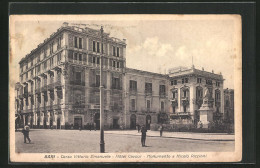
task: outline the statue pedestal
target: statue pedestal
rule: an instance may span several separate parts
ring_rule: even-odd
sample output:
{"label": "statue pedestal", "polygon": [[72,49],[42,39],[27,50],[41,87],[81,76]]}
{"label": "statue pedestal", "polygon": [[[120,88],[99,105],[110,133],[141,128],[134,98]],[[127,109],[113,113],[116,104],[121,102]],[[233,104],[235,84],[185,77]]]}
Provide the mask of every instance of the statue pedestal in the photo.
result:
{"label": "statue pedestal", "polygon": [[211,108],[206,104],[205,106],[205,104],[199,109],[200,113],[200,120],[203,125],[202,129],[203,128],[209,128],[209,122],[213,121],[213,108]]}

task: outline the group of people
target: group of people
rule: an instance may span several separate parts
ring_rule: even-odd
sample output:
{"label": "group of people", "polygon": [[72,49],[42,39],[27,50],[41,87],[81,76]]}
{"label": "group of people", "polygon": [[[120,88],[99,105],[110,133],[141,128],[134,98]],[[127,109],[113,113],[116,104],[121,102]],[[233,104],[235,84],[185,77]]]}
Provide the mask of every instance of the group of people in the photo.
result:
{"label": "group of people", "polygon": [[[139,126],[141,125],[137,125],[138,133],[141,131],[141,141],[142,147],[145,147],[146,135],[147,129],[145,125]],[[22,132],[24,136],[24,143],[28,143],[27,142],[26,140],[28,140],[30,144],[31,142],[31,140],[29,136],[30,128],[27,124],[22,130]],[[160,136],[161,137],[162,137],[163,131],[163,126],[161,126],[163,125],[159,126]],[[90,124],[89,128],[91,132],[91,130],[92,126]]]}
{"label": "group of people", "polygon": [[91,131],[92,129],[96,131],[97,127],[96,129],[96,123],[88,123],[86,127],[87,129]]}

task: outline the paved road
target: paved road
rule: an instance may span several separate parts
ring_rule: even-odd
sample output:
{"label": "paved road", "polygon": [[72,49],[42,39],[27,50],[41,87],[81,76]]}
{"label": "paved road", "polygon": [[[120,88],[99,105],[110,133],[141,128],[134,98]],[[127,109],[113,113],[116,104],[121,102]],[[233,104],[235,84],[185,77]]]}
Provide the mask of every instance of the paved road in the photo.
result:
{"label": "paved road", "polygon": [[[15,132],[16,148],[16,152],[27,153],[99,153],[99,131],[93,131],[81,130],[83,131],[75,130],[30,130],[30,137],[33,143],[29,144],[23,144],[23,136],[21,132]],[[109,134],[105,133],[105,151],[109,153],[118,152],[212,152],[225,151],[229,152],[234,150],[234,141],[214,141],[192,140],[171,138],[151,137],[147,137],[146,143],[147,147],[141,147],[140,137],[135,135]]]}

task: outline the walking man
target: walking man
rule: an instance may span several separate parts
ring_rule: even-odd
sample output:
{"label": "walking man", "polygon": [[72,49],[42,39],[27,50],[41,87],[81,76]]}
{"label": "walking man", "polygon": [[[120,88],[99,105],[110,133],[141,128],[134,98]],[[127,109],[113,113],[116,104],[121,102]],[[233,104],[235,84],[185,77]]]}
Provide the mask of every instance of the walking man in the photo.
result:
{"label": "walking man", "polygon": [[139,124],[137,125],[138,133],[140,132],[140,125]]}
{"label": "walking man", "polygon": [[29,143],[31,143],[31,141],[29,137],[29,132],[30,128],[27,124],[23,129],[22,132],[24,136],[24,143],[26,143],[26,139],[28,139]]}
{"label": "walking man", "polygon": [[141,139],[142,147],[145,147],[146,135],[147,130],[145,126],[143,125],[141,128],[141,134],[142,132]]}
{"label": "walking man", "polygon": [[161,125],[159,129],[160,131],[160,137],[162,137],[163,131],[163,125]]}
{"label": "walking man", "polygon": [[94,121],[94,128],[96,132],[96,123]]}

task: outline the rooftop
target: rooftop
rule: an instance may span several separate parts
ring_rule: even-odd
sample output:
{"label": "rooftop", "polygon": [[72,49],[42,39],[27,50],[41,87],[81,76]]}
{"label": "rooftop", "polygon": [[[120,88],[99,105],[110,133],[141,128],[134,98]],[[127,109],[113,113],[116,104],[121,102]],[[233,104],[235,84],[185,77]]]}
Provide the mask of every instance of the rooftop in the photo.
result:
{"label": "rooftop", "polygon": [[202,70],[197,69],[193,66],[190,68],[180,66],[180,67],[173,68],[169,69],[168,74],[169,72],[169,77],[177,77],[181,76],[194,74],[195,75],[203,76],[208,78],[212,78],[220,80],[224,80],[222,75],[221,73],[219,74],[215,74],[213,70],[211,71],[213,72],[208,72],[203,70],[205,69],[203,67]]}
{"label": "rooftop", "polygon": [[[73,24],[69,25],[69,23],[65,22],[64,22],[61,27],[57,29],[57,31],[51,34],[49,38],[47,38],[41,43],[35,49],[31,50],[31,52],[21,59],[19,63],[20,64],[25,61],[28,57],[32,56],[35,52],[37,52],[39,48],[43,47],[45,44],[51,40],[58,34],[62,31],[64,30],[68,30],[80,33],[90,34],[96,36],[101,36],[100,34],[100,30],[94,29],[87,27],[86,28],[86,24]],[[103,34],[104,38],[110,38],[108,39],[114,42],[119,43],[126,45],[126,39],[121,40],[117,38],[113,37],[109,37],[109,33],[105,33],[105,31]],[[83,26],[85,27],[82,27]]]}

